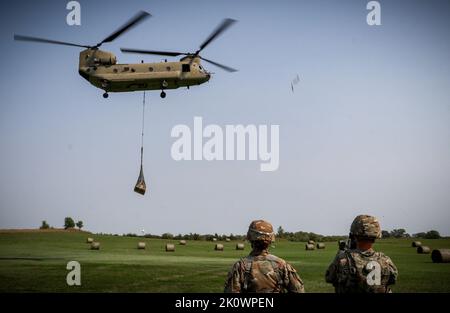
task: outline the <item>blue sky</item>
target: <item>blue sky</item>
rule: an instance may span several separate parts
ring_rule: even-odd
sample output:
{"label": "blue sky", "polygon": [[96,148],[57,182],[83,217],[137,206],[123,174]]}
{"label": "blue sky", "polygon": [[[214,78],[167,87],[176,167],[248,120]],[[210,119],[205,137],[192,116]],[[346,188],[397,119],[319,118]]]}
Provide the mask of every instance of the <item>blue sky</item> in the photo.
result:
{"label": "blue sky", "polygon": [[[83,220],[87,229],[100,232],[138,232],[143,228],[148,232],[244,233],[251,220],[263,218],[290,231],[304,230],[327,234],[346,234],[353,217],[364,212],[378,216],[384,229],[402,227],[411,233],[433,229],[450,236],[450,60],[449,19],[450,5],[449,1],[380,1],[382,26],[367,26],[367,1],[119,1],[81,1],[81,26],[67,26],[65,1],[41,1],[17,1],[2,5],[0,36],[1,51],[0,158],[0,228],[37,227],[44,218],[52,225],[60,227],[66,215]],[[161,61],[163,57],[122,54],[119,47],[194,51],[224,17],[240,21],[204,50],[203,56],[239,69],[231,74],[207,64],[207,69],[215,73],[210,82],[195,88],[169,91],[166,100],[159,99],[159,92],[151,92],[147,98],[144,170],[148,188],[144,198],[132,191],[138,175],[142,93],[111,94],[107,101],[101,97],[102,91],[93,87],[77,74],[79,48],[18,42],[13,41],[13,33],[91,44],[99,42],[139,10],[149,11],[154,16],[102,49],[115,53],[120,63]],[[170,155],[172,127],[178,124],[192,125],[194,116],[202,116],[204,124],[280,124],[280,166],[277,172],[259,172],[259,161],[173,161]],[[290,82],[298,73],[301,81],[293,94],[290,90]]]}

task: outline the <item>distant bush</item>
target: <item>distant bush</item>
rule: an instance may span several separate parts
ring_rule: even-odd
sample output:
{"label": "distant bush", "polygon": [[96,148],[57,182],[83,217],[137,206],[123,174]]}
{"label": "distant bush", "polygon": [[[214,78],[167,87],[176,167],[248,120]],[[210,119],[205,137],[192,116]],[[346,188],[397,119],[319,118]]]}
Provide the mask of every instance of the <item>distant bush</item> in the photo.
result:
{"label": "distant bush", "polygon": [[44,220],[43,222],[42,220],[42,223],[40,227],[40,229],[49,229],[50,227],[48,223]]}

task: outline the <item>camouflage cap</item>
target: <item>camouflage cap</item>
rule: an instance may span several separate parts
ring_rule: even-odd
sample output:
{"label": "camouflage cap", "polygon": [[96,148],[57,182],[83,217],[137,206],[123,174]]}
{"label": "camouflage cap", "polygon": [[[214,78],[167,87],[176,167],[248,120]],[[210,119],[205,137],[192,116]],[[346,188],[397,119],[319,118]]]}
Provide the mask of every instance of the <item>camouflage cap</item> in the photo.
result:
{"label": "camouflage cap", "polygon": [[247,239],[250,241],[266,241],[271,242],[275,241],[275,234],[274,234],[272,225],[268,222],[263,220],[254,220],[256,221],[252,221],[249,227],[247,234]]}
{"label": "camouflage cap", "polygon": [[350,230],[350,234],[354,236],[359,237],[371,238],[376,239],[381,238],[381,230],[380,225],[378,221],[375,217],[367,215],[358,215],[354,220],[351,226]]}

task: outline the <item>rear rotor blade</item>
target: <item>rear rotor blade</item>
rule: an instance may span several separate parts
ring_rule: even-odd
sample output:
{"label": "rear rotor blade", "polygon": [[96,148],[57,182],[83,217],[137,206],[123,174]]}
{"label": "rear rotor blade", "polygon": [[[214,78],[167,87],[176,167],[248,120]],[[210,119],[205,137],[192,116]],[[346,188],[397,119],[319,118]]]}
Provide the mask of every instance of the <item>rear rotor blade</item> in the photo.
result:
{"label": "rear rotor blade", "polygon": [[[199,49],[195,52],[189,64],[191,66],[195,58],[195,57],[199,56],[199,53],[216,38],[228,28],[233,24],[237,21],[236,20],[228,18],[222,21],[222,22],[210,35],[202,44]],[[234,70],[225,66],[219,64],[218,66],[228,71],[231,69],[232,72]],[[205,60],[206,61],[214,64],[215,63],[211,61]]]}
{"label": "rear rotor blade", "polygon": [[222,22],[213,32],[203,43],[197,53],[197,54],[202,50],[210,43],[228,28],[233,24],[237,21],[236,20],[228,18],[226,20],[225,18]]}
{"label": "rear rotor blade", "polygon": [[113,41],[114,40],[125,32],[127,31],[141,22],[146,18],[151,16],[151,14],[147,12],[143,11],[141,11],[137,13],[137,14],[121,27],[102,41],[95,46],[98,47],[104,43]]}
{"label": "rear rotor blade", "polygon": [[53,40],[35,37],[18,35],[15,34],[14,36],[14,40],[21,41],[26,41],[35,42],[46,43],[64,45],[69,46],[82,47],[87,48],[91,48],[91,47],[87,45],[83,45],[66,42]]}
{"label": "rear rotor blade", "polygon": [[221,68],[226,71],[231,72],[235,72],[238,70],[233,68],[232,68],[216,62],[208,59],[202,58],[204,57],[199,56],[200,58],[201,59],[214,65],[220,68]]}
{"label": "rear rotor blade", "polygon": [[120,50],[125,53],[129,53],[146,54],[156,55],[171,56],[175,56],[184,55],[188,53],[179,52],[163,51],[145,50],[135,49],[121,48]]}

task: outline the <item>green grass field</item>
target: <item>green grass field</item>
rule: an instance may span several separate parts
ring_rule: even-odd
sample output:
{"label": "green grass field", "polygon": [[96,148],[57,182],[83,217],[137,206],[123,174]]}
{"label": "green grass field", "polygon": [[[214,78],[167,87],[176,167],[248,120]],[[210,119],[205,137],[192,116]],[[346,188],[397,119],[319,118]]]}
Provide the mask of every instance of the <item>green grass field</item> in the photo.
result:
{"label": "green grass field", "polygon": [[[223,252],[214,251],[214,242],[188,241],[186,246],[181,246],[175,241],[176,252],[165,252],[164,247],[168,240],[92,235],[79,232],[14,232],[0,234],[0,292],[222,292],[227,272],[235,261],[249,253],[249,246],[247,242],[245,251],[235,251],[236,242],[222,242],[225,248]],[[377,241],[375,248],[388,254],[399,268],[399,282],[393,287],[394,292],[450,292],[450,263],[442,264],[433,264],[430,255],[419,255],[411,245],[411,240],[386,240]],[[337,243],[326,243],[326,250],[304,251],[304,243],[277,241],[271,252],[276,255],[285,259],[297,269],[304,282],[307,292],[333,292],[333,288],[324,282],[324,272],[336,253]],[[81,286],[69,287],[66,283],[66,263],[72,259],[81,263]],[[421,240],[424,244],[433,248],[450,248],[450,239]],[[85,242],[88,235],[101,242],[101,251],[91,251]],[[147,250],[137,250],[137,241],[146,241]]]}

